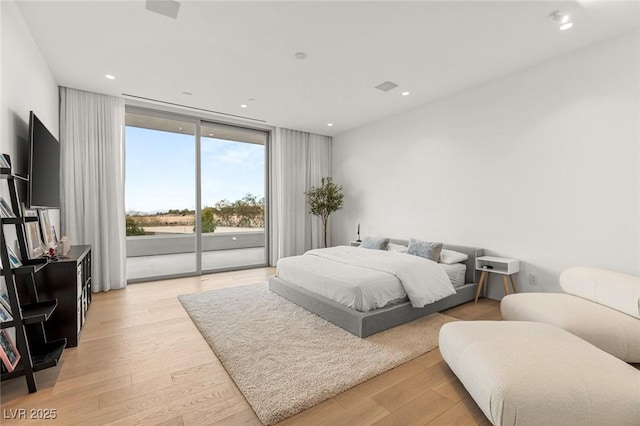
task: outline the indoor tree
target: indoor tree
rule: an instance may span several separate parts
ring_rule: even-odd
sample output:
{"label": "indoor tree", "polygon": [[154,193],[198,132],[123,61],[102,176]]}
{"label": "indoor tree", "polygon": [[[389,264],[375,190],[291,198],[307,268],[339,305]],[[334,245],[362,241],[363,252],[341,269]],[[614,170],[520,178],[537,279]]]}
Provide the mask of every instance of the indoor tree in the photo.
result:
{"label": "indoor tree", "polygon": [[337,185],[333,182],[331,177],[323,177],[320,182],[320,186],[316,187],[312,186],[310,190],[306,192],[307,202],[310,208],[310,213],[320,217],[322,221],[324,234],[324,246],[327,247],[327,227],[330,214],[342,208],[344,196],[342,192],[342,186]]}

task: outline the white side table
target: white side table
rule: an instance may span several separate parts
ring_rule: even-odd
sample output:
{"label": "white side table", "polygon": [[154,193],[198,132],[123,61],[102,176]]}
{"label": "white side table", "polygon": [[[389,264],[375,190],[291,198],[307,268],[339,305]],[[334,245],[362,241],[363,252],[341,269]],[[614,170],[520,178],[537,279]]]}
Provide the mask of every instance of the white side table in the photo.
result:
{"label": "white side table", "polygon": [[494,273],[499,274],[503,276],[505,295],[509,294],[509,278],[510,278],[514,293],[518,292],[514,276],[519,270],[520,261],[516,259],[512,259],[492,256],[482,256],[475,259],[476,270],[482,271],[476,293],[475,302],[476,304],[486,278],[487,289],[488,288],[489,278],[488,273]]}

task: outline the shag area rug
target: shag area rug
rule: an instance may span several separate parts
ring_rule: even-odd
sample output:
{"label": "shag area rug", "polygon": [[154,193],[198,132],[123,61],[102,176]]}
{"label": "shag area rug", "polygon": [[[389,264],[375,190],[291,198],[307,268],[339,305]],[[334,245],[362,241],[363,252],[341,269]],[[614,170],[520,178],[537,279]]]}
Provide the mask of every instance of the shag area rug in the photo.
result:
{"label": "shag area rug", "polygon": [[180,301],[259,418],[266,425],[270,425],[311,407],[373,377],[391,369],[437,347],[439,329],[442,325],[456,319],[440,314],[434,314],[362,339],[351,334],[270,291],[267,283],[262,283],[179,296]]}

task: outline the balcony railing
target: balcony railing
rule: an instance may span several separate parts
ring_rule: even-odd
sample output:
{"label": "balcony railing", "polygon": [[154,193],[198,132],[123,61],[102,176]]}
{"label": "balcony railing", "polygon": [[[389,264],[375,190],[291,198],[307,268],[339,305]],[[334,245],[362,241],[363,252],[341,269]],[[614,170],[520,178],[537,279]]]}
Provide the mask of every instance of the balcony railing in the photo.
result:
{"label": "balcony railing", "polygon": [[[156,255],[187,253],[193,253],[195,250],[195,234],[155,234],[157,235],[133,236],[128,236],[126,241],[127,257],[134,257]],[[263,229],[256,229],[256,231],[248,231],[212,233],[202,234],[202,252],[210,251],[263,247],[265,246],[265,234]]]}

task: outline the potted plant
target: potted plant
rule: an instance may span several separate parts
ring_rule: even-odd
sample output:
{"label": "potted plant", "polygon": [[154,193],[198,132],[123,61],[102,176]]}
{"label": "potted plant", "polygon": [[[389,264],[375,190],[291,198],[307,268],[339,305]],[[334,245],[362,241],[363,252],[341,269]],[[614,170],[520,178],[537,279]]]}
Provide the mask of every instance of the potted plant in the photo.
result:
{"label": "potted plant", "polygon": [[337,185],[333,182],[331,177],[322,177],[320,186],[316,187],[312,186],[310,190],[305,193],[310,210],[310,213],[320,217],[322,221],[324,234],[324,246],[327,247],[327,227],[330,214],[342,208],[344,195],[342,192],[342,186]]}

